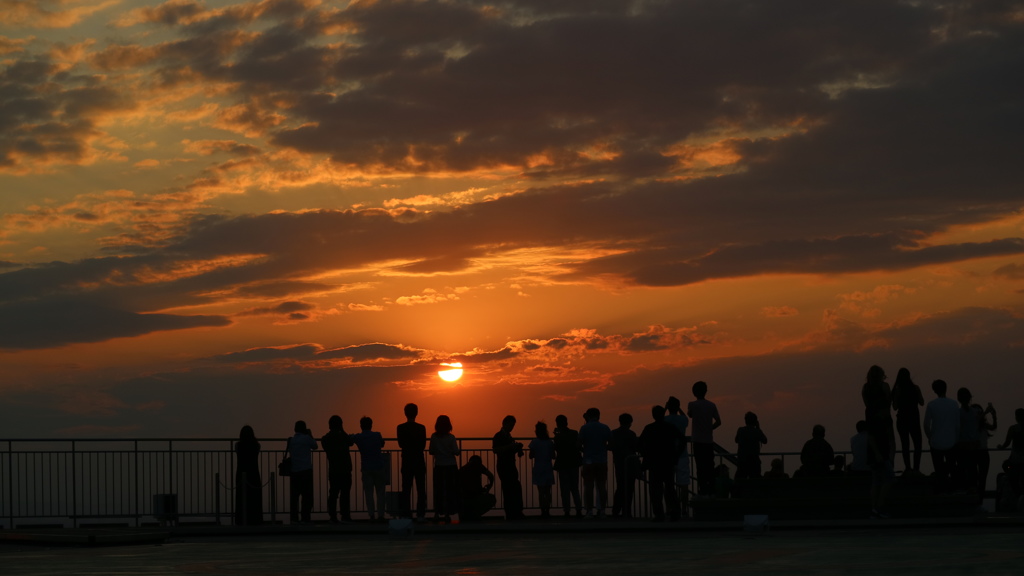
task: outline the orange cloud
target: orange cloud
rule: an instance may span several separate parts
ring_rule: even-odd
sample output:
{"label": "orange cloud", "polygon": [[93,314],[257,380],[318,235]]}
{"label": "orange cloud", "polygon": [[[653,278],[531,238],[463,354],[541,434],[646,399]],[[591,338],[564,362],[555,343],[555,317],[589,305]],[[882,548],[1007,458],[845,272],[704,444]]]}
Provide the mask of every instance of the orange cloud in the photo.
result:
{"label": "orange cloud", "polygon": [[35,28],[67,28],[98,12],[120,4],[121,0],[0,0],[0,24],[14,27]]}

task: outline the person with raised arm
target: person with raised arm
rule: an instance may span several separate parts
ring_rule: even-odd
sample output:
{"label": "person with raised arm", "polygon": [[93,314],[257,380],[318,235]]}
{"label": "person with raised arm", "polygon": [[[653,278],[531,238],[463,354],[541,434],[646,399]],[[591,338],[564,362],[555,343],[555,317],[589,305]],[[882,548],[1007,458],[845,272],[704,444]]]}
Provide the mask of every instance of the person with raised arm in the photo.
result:
{"label": "person with raised arm", "polygon": [[314,480],[312,458],[312,453],[318,446],[311,431],[303,420],[295,421],[294,430],[294,435],[287,440],[287,452],[291,455],[292,465],[290,480],[290,519],[292,523],[310,523],[313,504]]}

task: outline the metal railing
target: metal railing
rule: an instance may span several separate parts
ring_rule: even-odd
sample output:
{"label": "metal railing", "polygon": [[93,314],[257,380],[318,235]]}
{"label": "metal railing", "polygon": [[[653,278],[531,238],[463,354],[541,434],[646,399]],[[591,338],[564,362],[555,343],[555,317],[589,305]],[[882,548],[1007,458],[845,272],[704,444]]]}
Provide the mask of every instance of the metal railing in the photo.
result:
{"label": "metal railing", "polygon": [[[142,438],[138,439],[0,439],[0,527],[35,526],[74,526],[110,524],[144,526],[167,520],[201,523],[232,524],[235,506],[235,438]],[[286,439],[262,439],[259,460],[264,521],[282,521],[289,516],[289,482],[277,476],[277,465],[283,457]],[[501,512],[502,497],[490,438],[460,438],[461,462],[476,454],[495,475],[496,514]],[[314,452],[314,516],[325,519],[328,486],[326,454],[319,450]],[[526,509],[539,509],[538,493],[531,483],[533,459],[521,457],[518,466]],[[353,484],[349,495],[354,515],[368,512],[361,481],[359,451],[353,450]],[[650,508],[645,484],[639,479],[634,486],[631,511],[635,517],[649,516]],[[399,450],[384,450],[389,464],[388,491],[401,490]],[[799,463],[799,452],[762,452],[763,463],[779,457],[788,464]],[[427,453],[427,508],[432,510],[431,457]],[[733,455],[719,447],[715,464],[733,464]],[[552,511],[563,508],[557,483],[552,490]],[[609,470],[607,507],[616,488],[614,474]],[[398,448],[395,439],[386,439],[386,448]],[[993,458],[990,476],[998,472],[997,458]],[[173,505],[159,499],[173,494]],[[796,466],[785,466],[791,473]]]}
{"label": "metal railing", "polygon": [[[146,526],[168,520],[199,523],[232,524],[235,505],[235,438],[142,438],[138,439],[0,439],[0,527],[112,525]],[[277,477],[277,465],[285,454],[286,438],[262,439],[259,463],[264,521],[282,521],[289,516],[289,480]],[[496,511],[502,507],[502,497],[490,438],[459,438],[462,462],[477,454],[495,477]],[[324,451],[313,451],[314,495],[313,514],[324,518],[327,512],[328,466]],[[539,497],[531,482],[533,460],[526,455],[518,460],[525,508],[539,509]],[[368,513],[362,485],[359,452],[353,449],[353,484],[349,495],[354,515]],[[386,439],[385,455],[389,464],[388,491],[401,490],[400,457],[396,439]],[[639,515],[647,512],[646,492],[638,487],[634,491],[633,512]],[[427,453],[427,508],[433,510],[431,478],[432,457]],[[558,484],[553,488],[552,510],[562,508]],[[608,508],[615,488],[613,474],[609,471]],[[165,496],[172,495],[173,505]]]}

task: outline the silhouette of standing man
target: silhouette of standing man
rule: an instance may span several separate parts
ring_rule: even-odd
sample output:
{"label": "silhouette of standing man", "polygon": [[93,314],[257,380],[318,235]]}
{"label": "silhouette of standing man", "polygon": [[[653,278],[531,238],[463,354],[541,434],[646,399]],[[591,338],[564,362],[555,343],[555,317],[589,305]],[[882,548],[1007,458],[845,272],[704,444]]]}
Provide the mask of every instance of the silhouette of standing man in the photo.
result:
{"label": "silhouette of standing man", "polygon": [[711,496],[714,492],[715,481],[714,448],[713,430],[721,426],[721,420],[716,405],[705,398],[708,390],[707,383],[698,380],[691,389],[696,400],[689,403],[687,412],[692,422],[692,436],[694,459],[697,470],[698,494],[705,496]]}
{"label": "silhouette of standing man", "polygon": [[665,421],[665,408],[659,405],[652,407],[653,422],[647,425],[642,432],[639,439],[640,450],[643,458],[643,467],[648,473],[650,499],[655,522],[665,521],[667,503],[669,519],[678,520],[681,515],[680,503],[675,489],[675,470],[680,450],[681,434],[675,426]]}
{"label": "silhouette of standing man", "polygon": [[597,518],[604,518],[607,503],[607,480],[608,474],[607,457],[612,434],[608,426],[600,422],[600,411],[596,408],[589,408],[584,415],[586,422],[579,431],[579,438],[583,453],[583,462],[582,473],[584,484],[585,517],[591,517],[592,505]]}
{"label": "silhouette of standing man", "polygon": [[426,430],[425,426],[415,421],[418,414],[418,405],[410,403],[405,406],[404,411],[407,421],[397,426],[397,439],[401,452],[401,466],[402,486],[400,506],[400,513],[403,518],[412,518],[411,501],[412,486],[415,482],[417,494],[417,520],[425,520],[426,508],[426,466],[424,454],[426,447]]}
{"label": "silhouette of standing man", "polygon": [[555,457],[554,468],[558,475],[558,482],[564,514],[565,518],[570,515],[571,499],[575,502],[576,516],[582,517],[582,507],[579,486],[579,473],[583,461],[579,443],[578,431],[568,428],[568,418],[561,414],[555,418],[556,426],[554,431]]}
{"label": "silhouette of standing man", "polygon": [[496,468],[500,481],[506,520],[518,520],[524,518],[522,488],[516,462],[517,456],[523,456],[523,444],[514,440],[511,433],[515,426],[516,420],[514,416],[508,415],[503,419],[501,429],[494,436],[492,442],[492,450],[497,455]]}
{"label": "silhouette of standing man", "polygon": [[312,451],[317,448],[317,443],[304,421],[300,420],[294,424],[294,435],[288,439],[287,450],[291,455],[292,461],[292,473],[290,483],[290,519],[292,523],[299,523],[301,514],[301,523],[311,523],[311,518],[314,478],[312,466]]}

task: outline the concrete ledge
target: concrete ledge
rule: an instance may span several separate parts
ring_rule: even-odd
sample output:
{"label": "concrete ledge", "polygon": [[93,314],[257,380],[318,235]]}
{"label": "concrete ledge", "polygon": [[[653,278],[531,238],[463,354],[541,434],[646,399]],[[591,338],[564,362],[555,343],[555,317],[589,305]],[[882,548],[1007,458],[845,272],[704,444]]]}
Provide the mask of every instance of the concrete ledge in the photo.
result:
{"label": "concrete ledge", "polygon": [[19,528],[14,530],[0,531],[0,541],[11,543],[56,546],[116,546],[163,543],[170,535],[166,530],[135,529],[83,528],[58,530],[46,529]]}

